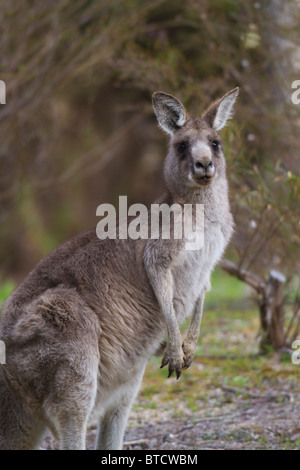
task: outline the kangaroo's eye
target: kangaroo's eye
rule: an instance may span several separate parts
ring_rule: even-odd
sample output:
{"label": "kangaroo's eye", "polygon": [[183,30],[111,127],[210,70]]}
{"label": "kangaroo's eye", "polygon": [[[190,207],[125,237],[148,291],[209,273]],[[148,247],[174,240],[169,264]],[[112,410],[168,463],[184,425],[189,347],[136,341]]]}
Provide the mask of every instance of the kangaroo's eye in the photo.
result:
{"label": "kangaroo's eye", "polygon": [[188,145],[187,144],[187,143],[183,141],[184,142],[180,142],[177,146],[177,150],[178,148],[179,153],[183,154],[186,150]]}
{"label": "kangaroo's eye", "polygon": [[212,146],[216,151],[218,149],[220,144],[219,143],[219,142],[215,140],[213,141],[212,142]]}

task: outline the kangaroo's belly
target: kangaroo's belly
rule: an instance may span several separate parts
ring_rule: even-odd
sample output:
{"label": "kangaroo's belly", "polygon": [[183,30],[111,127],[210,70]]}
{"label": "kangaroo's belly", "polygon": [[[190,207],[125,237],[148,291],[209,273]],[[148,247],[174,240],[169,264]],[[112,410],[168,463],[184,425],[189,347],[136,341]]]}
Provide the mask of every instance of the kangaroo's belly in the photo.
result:
{"label": "kangaroo's belly", "polygon": [[172,271],[173,275],[174,289],[174,294],[173,303],[178,321],[181,322],[192,313],[196,301],[207,286],[209,286],[210,275],[214,267],[221,257],[226,245],[226,240],[220,226],[216,225],[215,227],[205,234],[204,244],[202,248],[198,250],[183,250],[174,264]]}

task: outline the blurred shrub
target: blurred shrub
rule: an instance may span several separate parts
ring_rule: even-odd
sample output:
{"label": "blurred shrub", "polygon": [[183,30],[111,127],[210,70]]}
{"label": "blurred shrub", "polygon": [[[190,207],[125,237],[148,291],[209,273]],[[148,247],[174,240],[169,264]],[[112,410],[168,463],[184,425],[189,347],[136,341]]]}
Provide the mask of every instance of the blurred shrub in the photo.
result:
{"label": "blurred shrub", "polygon": [[11,293],[13,291],[15,287],[15,283],[12,281],[7,281],[0,285],[0,308],[6,299]]}
{"label": "blurred shrub", "polygon": [[177,95],[192,113],[199,114],[211,101],[237,85],[242,87],[235,121],[223,131],[231,185],[232,204],[236,222],[236,233],[231,254],[242,265],[261,273],[273,266],[291,276],[299,272],[300,239],[299,235],[300,207],[299,202],[298,109],[290,104],[289,92],[293,74],[291,44],[299,40],[296,14],[292,20],[288,8],[294,2],[263,2],[224,0],[159,0],[69,1],[25,1],[20,4],[4,0],[0,7],[2,29],[1,40],[0,78],[7,84],[7,104],[0,108],[1,139],[0,158],[3,170],[0,175],[0,200],[1,204],[0,237],[1,274],[22,277],[37,260],[60,242],[78,232],[96,224],[95,211],[100,202],[117,202],[118,194],[127,194],[130,201],[150,202],[162,190],[161,167],[165,149],[165,138],[157,131],[151,105],[151,93],[159,89]]}

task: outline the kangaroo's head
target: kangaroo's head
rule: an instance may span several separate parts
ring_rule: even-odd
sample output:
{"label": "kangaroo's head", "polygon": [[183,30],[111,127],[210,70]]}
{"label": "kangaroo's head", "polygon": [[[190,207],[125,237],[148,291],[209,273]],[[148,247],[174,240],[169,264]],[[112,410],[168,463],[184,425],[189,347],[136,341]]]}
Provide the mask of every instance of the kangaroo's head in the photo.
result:
{"label": "kangaroo's head", "polygon": [[239,90],[235,88],[216,101],[198,118],[189,117],[183,105],[177,98],[162,92],[153,93],[153,105],[160,127],[171,136],[169,151],[165,163],[165,178],[168,189],[171,193],[180,195],[201,190],[213,186],[215,181],[226,178],[226,164],[222,149],[220,137],[218,131],[224,127],[232,112]]}

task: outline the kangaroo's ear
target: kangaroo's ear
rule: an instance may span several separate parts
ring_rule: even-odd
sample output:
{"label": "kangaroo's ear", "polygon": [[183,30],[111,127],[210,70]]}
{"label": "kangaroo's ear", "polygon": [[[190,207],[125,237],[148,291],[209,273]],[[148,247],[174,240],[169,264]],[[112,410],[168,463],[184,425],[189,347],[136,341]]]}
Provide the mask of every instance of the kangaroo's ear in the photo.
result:
{"label": "kangaroo's ear", "polygon": [[184,126],[187,120],[187,115],[184,107],[180,101],[176,98],[171,95],[161,92],[154,92],[152,99],[153,107],[159,124],[162,129],[169,134],[173,135],[176,130]]}
{"label": "kangaroo's ear", "polygon": [[237,87],[230,91],[226,94],[220,99],[215,102],[203,113],[202,117],[213,129],[218,130],[222,129],[225,125],[227,120],[231,118],[234,104],[236,100],[239,93],[239,88]]}

